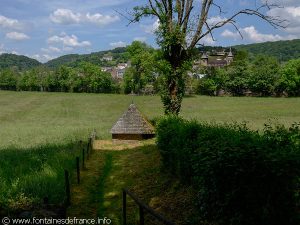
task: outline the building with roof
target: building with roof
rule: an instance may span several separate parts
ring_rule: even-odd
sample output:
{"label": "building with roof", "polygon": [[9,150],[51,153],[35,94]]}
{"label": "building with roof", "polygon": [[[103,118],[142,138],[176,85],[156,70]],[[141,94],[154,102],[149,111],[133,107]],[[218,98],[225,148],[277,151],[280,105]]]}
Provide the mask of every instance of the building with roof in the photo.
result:
{"label": "building with roof", "polygon": [[233,62],[234,58],[231,48],[230,49],[230,50],[227,54],[224,50],[221,52],[211,53],[209,54],[206,52],[203,53],[199,62],[196,62],[195,66],[199,65],[201,66],[208,67],[212,67],[219,68],[224,67],[229,65]]}
{"label": "building with roof", "polygon": [[104,61],[112,61],[113,60],[113,56],[111,54],[107,54],[103,56],[102,59]]}
{"label": "building with roof", "polygon": [[134,104],[131,104],[128,109],[119,119],[116,123],[111,129],[112,139],[127,140],[140,140],[152,138],[155,136],[154,128],[151,124],[141,113]]}

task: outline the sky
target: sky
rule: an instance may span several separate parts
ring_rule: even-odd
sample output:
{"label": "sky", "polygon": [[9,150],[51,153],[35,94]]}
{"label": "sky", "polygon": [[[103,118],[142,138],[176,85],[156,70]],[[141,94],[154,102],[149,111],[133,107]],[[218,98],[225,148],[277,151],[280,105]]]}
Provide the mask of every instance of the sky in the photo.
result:
{"label": "sky", "polygon": [[[159,25],[157,18],[146,18],[137,23],[129,24],[128,17],[134,7],[146,4],[148,0],[140,0],[136,1],[130,0],[0,0],[0,53],[11,53],[28,56],[44,62],[66,54],[84,54],[126,46],[136,40],[145,42],[152,46],[157,47],[154,31]],[[240,16],[235,20],[243,39],[232,25],[227,25],[213,32],[214,40],[208,35],[198,43],[206,45],[230,46],[240,44],[245,44],[269,41],[288,40],[300,38],[300,0],[267,0],[272,3],[281,5],[281,8],[268,9],[263,11],[266,15],[280,18],[286,20],[284,24],[286,28],[275,29],[267,23],[255,17],[247,16]],[[216,4],[223,6],[221,15],[217,7],[213,7],[209,16],[208,23],[212,25],[229,17],[236,12],[245,8],[255,8],[266,0],[215,0]],[[194,14],[198,12],[201,0],[195,0]]]}

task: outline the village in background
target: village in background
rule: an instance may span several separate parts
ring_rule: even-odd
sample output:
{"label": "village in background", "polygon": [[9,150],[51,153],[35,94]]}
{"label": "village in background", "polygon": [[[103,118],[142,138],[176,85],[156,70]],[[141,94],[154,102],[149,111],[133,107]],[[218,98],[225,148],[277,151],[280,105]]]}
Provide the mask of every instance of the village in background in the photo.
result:
{"label": "village in background", "polygon": [[[65,92],[108,93],[147,95],[159,94],[163,88],[164,76],[161,72],[166,64],[160,61],[158,50],[142,42],[135,41],[130,45],[107,51],[102,51],[84,55],[65,55],[47,62],[43,64],[31,58],[10,54],[0,54],[0,90],[32,91]],[[293,74],[286,75],[287,68],[295,65],[299,57],[300,41],[296,39],[291,41],[280,41],[228,47],[208,46],[201,46],[196,49],[193,57],[189,62],[189,68],[185,76],[185,95],[197,94],[219,96],[300,96],[299,86],[293,86],[291,81],[296,79]]]}

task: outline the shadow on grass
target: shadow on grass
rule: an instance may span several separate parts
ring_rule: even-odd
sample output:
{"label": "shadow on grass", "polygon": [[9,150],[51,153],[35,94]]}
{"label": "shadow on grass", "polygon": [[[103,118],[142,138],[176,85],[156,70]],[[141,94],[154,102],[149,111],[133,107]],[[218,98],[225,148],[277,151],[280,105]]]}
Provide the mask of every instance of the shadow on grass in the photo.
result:
{"label": "shadow on grass", "polygon": [[31,210],[40,207],[45,200],[48,204],[62,205],[65,199],[65,185],[64,170],[66,169],[70,171],[72,181],[75,162],[75,157],[79,155],[79,151],[82,147],[79,143],[67,143],[64,145],[44,145],[39,147],[27,149],[21,149],[11,148],[0,150],[0,204],[3,208],[2,213],[11,214],[26,210]]}
{"label": "shadow on grass", "polygon": [[[155,144],[150,144],[143,146],[137,147],[120,151],[105,150],[101,151],[102,157],[104,159],[103,168],[98,187],[99,192],[97,197],[100,199],[98,207],[98,216],[101,218],[106,217],[112,220],[113,224],[122,225],[122,189],[127,188],[138,196],[140,200],[171,220],[185,221],[193,209],[193,204],[186,204],[193,201],[193,191],[188,187],[182,186],[175,178],[163,173],[161,169],[160,156],[159,152]],[[139,207],[134,203],[132,199],[127,197],[127,220],[128,224],[139,224]],[[146,224],[159,224],[156,220],[148,215]]]}

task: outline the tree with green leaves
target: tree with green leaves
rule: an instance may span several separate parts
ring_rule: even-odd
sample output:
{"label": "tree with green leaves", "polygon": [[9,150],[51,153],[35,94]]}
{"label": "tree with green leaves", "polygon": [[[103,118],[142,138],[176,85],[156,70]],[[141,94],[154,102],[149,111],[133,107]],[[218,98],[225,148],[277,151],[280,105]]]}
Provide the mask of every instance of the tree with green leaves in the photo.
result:
{"label": "tree with green leaves", "polygon": [[12,69],[5,69],[2,71],[0,71],[0,89],[5,90],[16,90],[17,82],[17,77],[15,73]]}
{"label": "tree with green leaves", "polygon": [[135,40],[132,44],[127,47],[127,51],[130,55],[131,65],[126,71],[124,77],[124,88],[125,93],[129,93],[132,91],[135,93],[139,94],[146,85],[147,84],[152,83],[156,80],[154,74],[155,66],[154,49],[146,44]]}
{"label": "tree with green leaves", "polygon": [[251,72],[249,78],[249,89],[260,96],[271,96],[274,92],[274,86],[275,82],[278,78],[278,73],[280,65],[276,58],[271,57],[262,55],[258,55],[254,60],[254,61],[251,66]]}
{"label": "tree with green leaves", "polygon": [[277,81],[275,89],[278,95],[285,93],[289,96],[300,96],[300,59],[294,59],[296,60],[291,60],[286,63],[281,69],[279,72],[279,78]]}
{"label": "tree with green leaves", "polygon": [[102,72],[100,67],[90,63],[84,62],[83,62],[79,65],[78,69],[78,73],[82,80],[82,85],[86,92],[99,93],[111,93],[113,88],[113,83],[112,78],[110,74],[106,72]]}
{"label": "tree with green leaves", "polygon": [[222,27],[227,24],[231,24],[238,30],[236,23],[236,18],[240,15],[249,15],[258,17],[275,27],[281,27],[283,21],[278,18],[272,17],[265,14],[265,9],[269,9],[280,6],[274,4],[270,4],[267,0],[260,5],[254,4],[254,8],[243,9],[232,14],[223,19],[214,23],[209,23],[209,19],[216,10],[218,14],[223,14],[222,5],[218,5],[217,0],[204,0],[200,1],[188,0],[148,0],[145,6],[135,7],[132,13],[130,22],[138,22],[144,17],[153,17],[158,20],[159,26],[156,32],[157,42],[161,48],[162,53],[164,84],[164,89],[161,95],[166,114],[173,114],[177,115],[180,112],[182,99],[184,94],[184,75],[187,70],[190,69],[191,63],[190,63],[195,46],[205,37],[210,34],[213,39],[213,32],[217,29]]}

